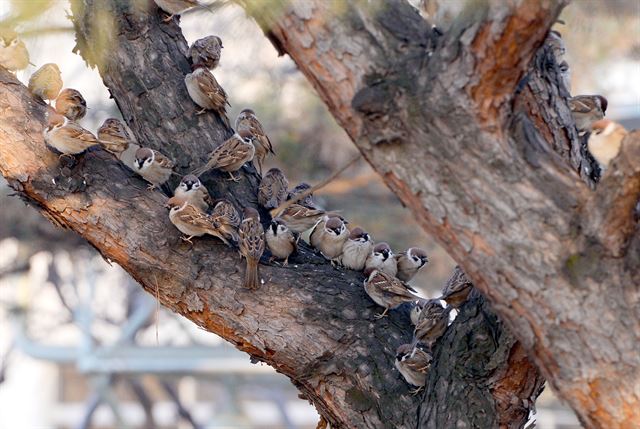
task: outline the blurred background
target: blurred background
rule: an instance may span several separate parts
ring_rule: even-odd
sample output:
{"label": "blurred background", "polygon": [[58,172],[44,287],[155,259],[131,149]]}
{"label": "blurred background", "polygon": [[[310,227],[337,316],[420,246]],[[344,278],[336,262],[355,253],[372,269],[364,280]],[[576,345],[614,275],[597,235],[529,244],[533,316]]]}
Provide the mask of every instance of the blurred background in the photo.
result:
{"label": "blurred background", "polygon": [[[197,329],[190,321],[163,309],[117,266],[111,266],[74,234],[56,228],[13,194],[10,188],[0,180],[0,428],[314,428],[318,418],[313,407],[297,397],[297,391],[288,380],[265,365],[252,365],[247,357],[212,334]],[[188,43],[211,33],[223,38],[224,48],[221,63],[215,74],[230,96],[232,120],[245,107],[253,107],[273,142],[278,156],[269,159],[267,167],[282,167],[293,184],[299,181],[318,182],[351,158],[355,148],[288,56],[280,57],[252,20],[236,5],[228,5],[212,14],[204,11],[188,13],[180,21]],[[567,45],[567,60],[571,66],[572,94],[603,94],[609,99],[608,116],[630,129],[639,127],[640,107],[640,2],[636,0],[578,0],[566,8],[556,29],[561,32]],[[387,241],[399,252],[413,245],[427,249],[431,263],[411,282],[426,298],[437,295],[455,264],[439,246],[417,226],[410,214],[364,162],[360,162],[317,194],[317,198],[326,209],[340,209],[346,218],[368,230],[377,241]],[[94,132],[105,118],[120,116],[96,70],[87,69],[82,58],[72,53],[75,43],[66,0],[0,0],[0,24],[12,20],[27,46],[33,64],[58,63],[66,86],[80,90],[91,108],[81,125]],[[546,389],[537,406],[537,428],[548,429],[580,427],[574,415]],[[17,73],[24,84],[37,66]],[[446,5],[454,10],[463,2],[449,0]]]}

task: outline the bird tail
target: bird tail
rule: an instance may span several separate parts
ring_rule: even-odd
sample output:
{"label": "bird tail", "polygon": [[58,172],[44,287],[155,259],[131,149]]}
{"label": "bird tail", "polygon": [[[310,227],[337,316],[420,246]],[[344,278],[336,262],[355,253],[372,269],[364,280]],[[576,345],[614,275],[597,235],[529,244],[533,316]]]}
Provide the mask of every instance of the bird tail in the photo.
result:
{"label": "bird tail", "polygon": [[260,287],[260,283],[258,271],[258,261],[254,260],[250,258],[246,258],[246,267],[245,274],[244,287],[252,290],[256,290]]}
{"label": "bird tail", "polygon": [[232,129],[232,127],[229,119],[226,112],[226,109],[223,108],[219,115],[221,119],[225,125],[228,129]]}
{"label": "bird tail", "polygon": [[198,177],[200,176],[211,168],[212,167],[208,164],[210,163],[208,161],[205,165],[192,171],[192,175],[193,174]]}

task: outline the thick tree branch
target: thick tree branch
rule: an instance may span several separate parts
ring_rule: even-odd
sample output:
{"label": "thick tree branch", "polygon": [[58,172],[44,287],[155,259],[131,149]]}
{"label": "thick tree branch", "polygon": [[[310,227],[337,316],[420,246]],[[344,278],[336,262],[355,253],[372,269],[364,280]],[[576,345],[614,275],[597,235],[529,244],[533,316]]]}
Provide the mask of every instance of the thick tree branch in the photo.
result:
{"label": "thick tree branch", "polygon": [[[584,147],[577,137],[575,126],[566,105],[566,88],[558,86],[557,67],[549,58],[549,50],[536,52],[565,3],[561,1],[521,2],[476,2],[435,44],[433,34],[404,1],[352,2],[339,15],[320,0],[280,8],[277,13],[257,16],[247,0],[243,3],[279,48],[291,56],[376,171],[411,210],[424,228],[443,244],[485,294],[561,396],[570,403],[586,427],[626,428],[640,421],[640,395],[633,380],[640,377],[640,356],[634,346],[640,341],[640,309],[638,298],[640,259],[636,239],[624,259],[597,243],[581,229],[582,209],[592,194],[579,175],[584,175]],[[601,224],[591,231],[609,228]]]}

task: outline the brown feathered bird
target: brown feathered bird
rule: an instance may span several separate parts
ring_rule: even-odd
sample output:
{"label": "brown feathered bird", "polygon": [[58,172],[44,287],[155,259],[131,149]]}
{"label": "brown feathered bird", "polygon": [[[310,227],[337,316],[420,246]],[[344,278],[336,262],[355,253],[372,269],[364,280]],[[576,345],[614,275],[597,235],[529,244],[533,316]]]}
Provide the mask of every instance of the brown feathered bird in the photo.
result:
{"label": "brown feathered bird", "polygon": [[226,106],[230,105],[228,101],[227,94],[217,81],[212,73],[201,64],[192,65],[193,71],[185,76],[185,84],[191,99],[202,109],[195,114],[201,114],[209,110],[215,111],[221,118],[227,127],[230,128],[230,123],[226,111]]}
{"label": "brown feathered bird", "polygon": [[239,170],[245,163],[253,159],[255,149],[252,144],[243,139],[236,133],[211,152],[207,163],[203,166],[193,171],[194,175],[199,176],[211,169],[218,169],[229,173],[231,180],[236,181],[240,180],[234,177],[232,173]]}
{"label": "brown feathered bird", "polygon": [[270,209],[278,208],[285,200],[288,194],[288,182],[283,172],[277,168],[271,168],[262,179],[258,189],[258,201],[261,206]]}
{"label": "brown feathered bird", "polygon": [[255,147],[255,158],[257,161],[260,174],[262,174],[262,165],[266,156],[270,153],[275,154],[272,144],[269,138],[266,134],[260,122],[257,118],[254,111],[250,109],[243,109],[240,113],[236,120],[236,132],[244,138],[249,138]]}
{"label": "brown feathered bird", "polygon": [[223,47],[221,38],[217,36],[212,35],[196,40],[190,47],[187,54],[190,59],[191,57],[192,64],[203,64],[207,69],[212,70],[218,66],[221,56],[221,51]]}
{"label": "brown feathered bird", "polygon": [[79,91],[71,88],[64,88],[58,95],[55,101],[55,110],[69,119],[73,121],[77,121],[81,119],[86,115],[87,105],[85,100]]}
{"label": "brown feathered bird", "polygon": [[460,308],[466,301],[473,287],[472,282],[467,277],[460,267],[456,266],[451,276],[447,282],[444,289],[443,288],[442,296],[437,299],[446,301],[448,305],[456,309]]}
{"label": "brown feathered bird", "polygon": [[417,300],[418,296],[413,293],[417,292],[396,278],[384,272],[374,268],[373,271],[365,270],[365,275],[369,275],[364,283],[364,287],[367,294],[375,303],[385,308],[383,313],[375,316],[376,320],[385,317],[388,311],[397,307],[406,302],[411,302]]}
{"label": "brown feathered bird", "polygon": [[259,261],[264,251],[265,243],[264,230],[260,222],[259,213],[253,208],[248,207],[244,209],[242,222],[239,231],[239,243],[240,253],[246,258],[246,266],[244,283],[244,287],[250,289],[255,290],[260,287],[260,281],[258,267]]}
{"label": "brown feathered bird", "polygon": [[29,79],[28,86],[29,91],[34,95],[44,100],[55,100],[63,86],[63,83],[60,71],[57,65],[53,63],[47,63],[34,72]]}

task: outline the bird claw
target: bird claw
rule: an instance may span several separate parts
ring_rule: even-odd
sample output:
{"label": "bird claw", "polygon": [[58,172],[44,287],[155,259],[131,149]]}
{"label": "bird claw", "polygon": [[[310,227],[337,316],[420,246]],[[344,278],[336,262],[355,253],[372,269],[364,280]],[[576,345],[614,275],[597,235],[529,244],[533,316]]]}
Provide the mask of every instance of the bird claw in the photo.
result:
{"label": "bird claw", "polygon": [[193,238],[193,236],[189,236],[189,237],[182,236],[181,239],[186,242],[192,245],[193,245],[193,241],[192,243],[191,238]]}
{"label": "bird claw", "polygon": [[374,318],[377,320],[379,320],[387,316],[388,309],[385,309],[383,313],[374,315]]}
{"label": "bird claw", "polygon": [[409,391],[411,394],[411,395],[415,396],[424,389],[422,388],[424,387],[418,387],[414,389],[410,389]]}
{"label": "bird claw", "polygon": [[227,179],[236,183],[240,181],[240,178],[237,178],[230,172],[229,171],[230,179]]}
{"label": "bird claw", "polygon": [[198,116],[203,114],[206,113],[207,110],[206,109],[202,109],[198,111],[195,114]]}
{"label": "bird claw", "polygon": [[172,14],[167,17],[163,19],[161,20],[166,23],[170,22],[174,18],[175,14]]}
{"label": "bird claw", "polygon": [[152,184],[151,184],[147,186],[147,190],[150,191],[155,189],[156,187],[156,185]]}

